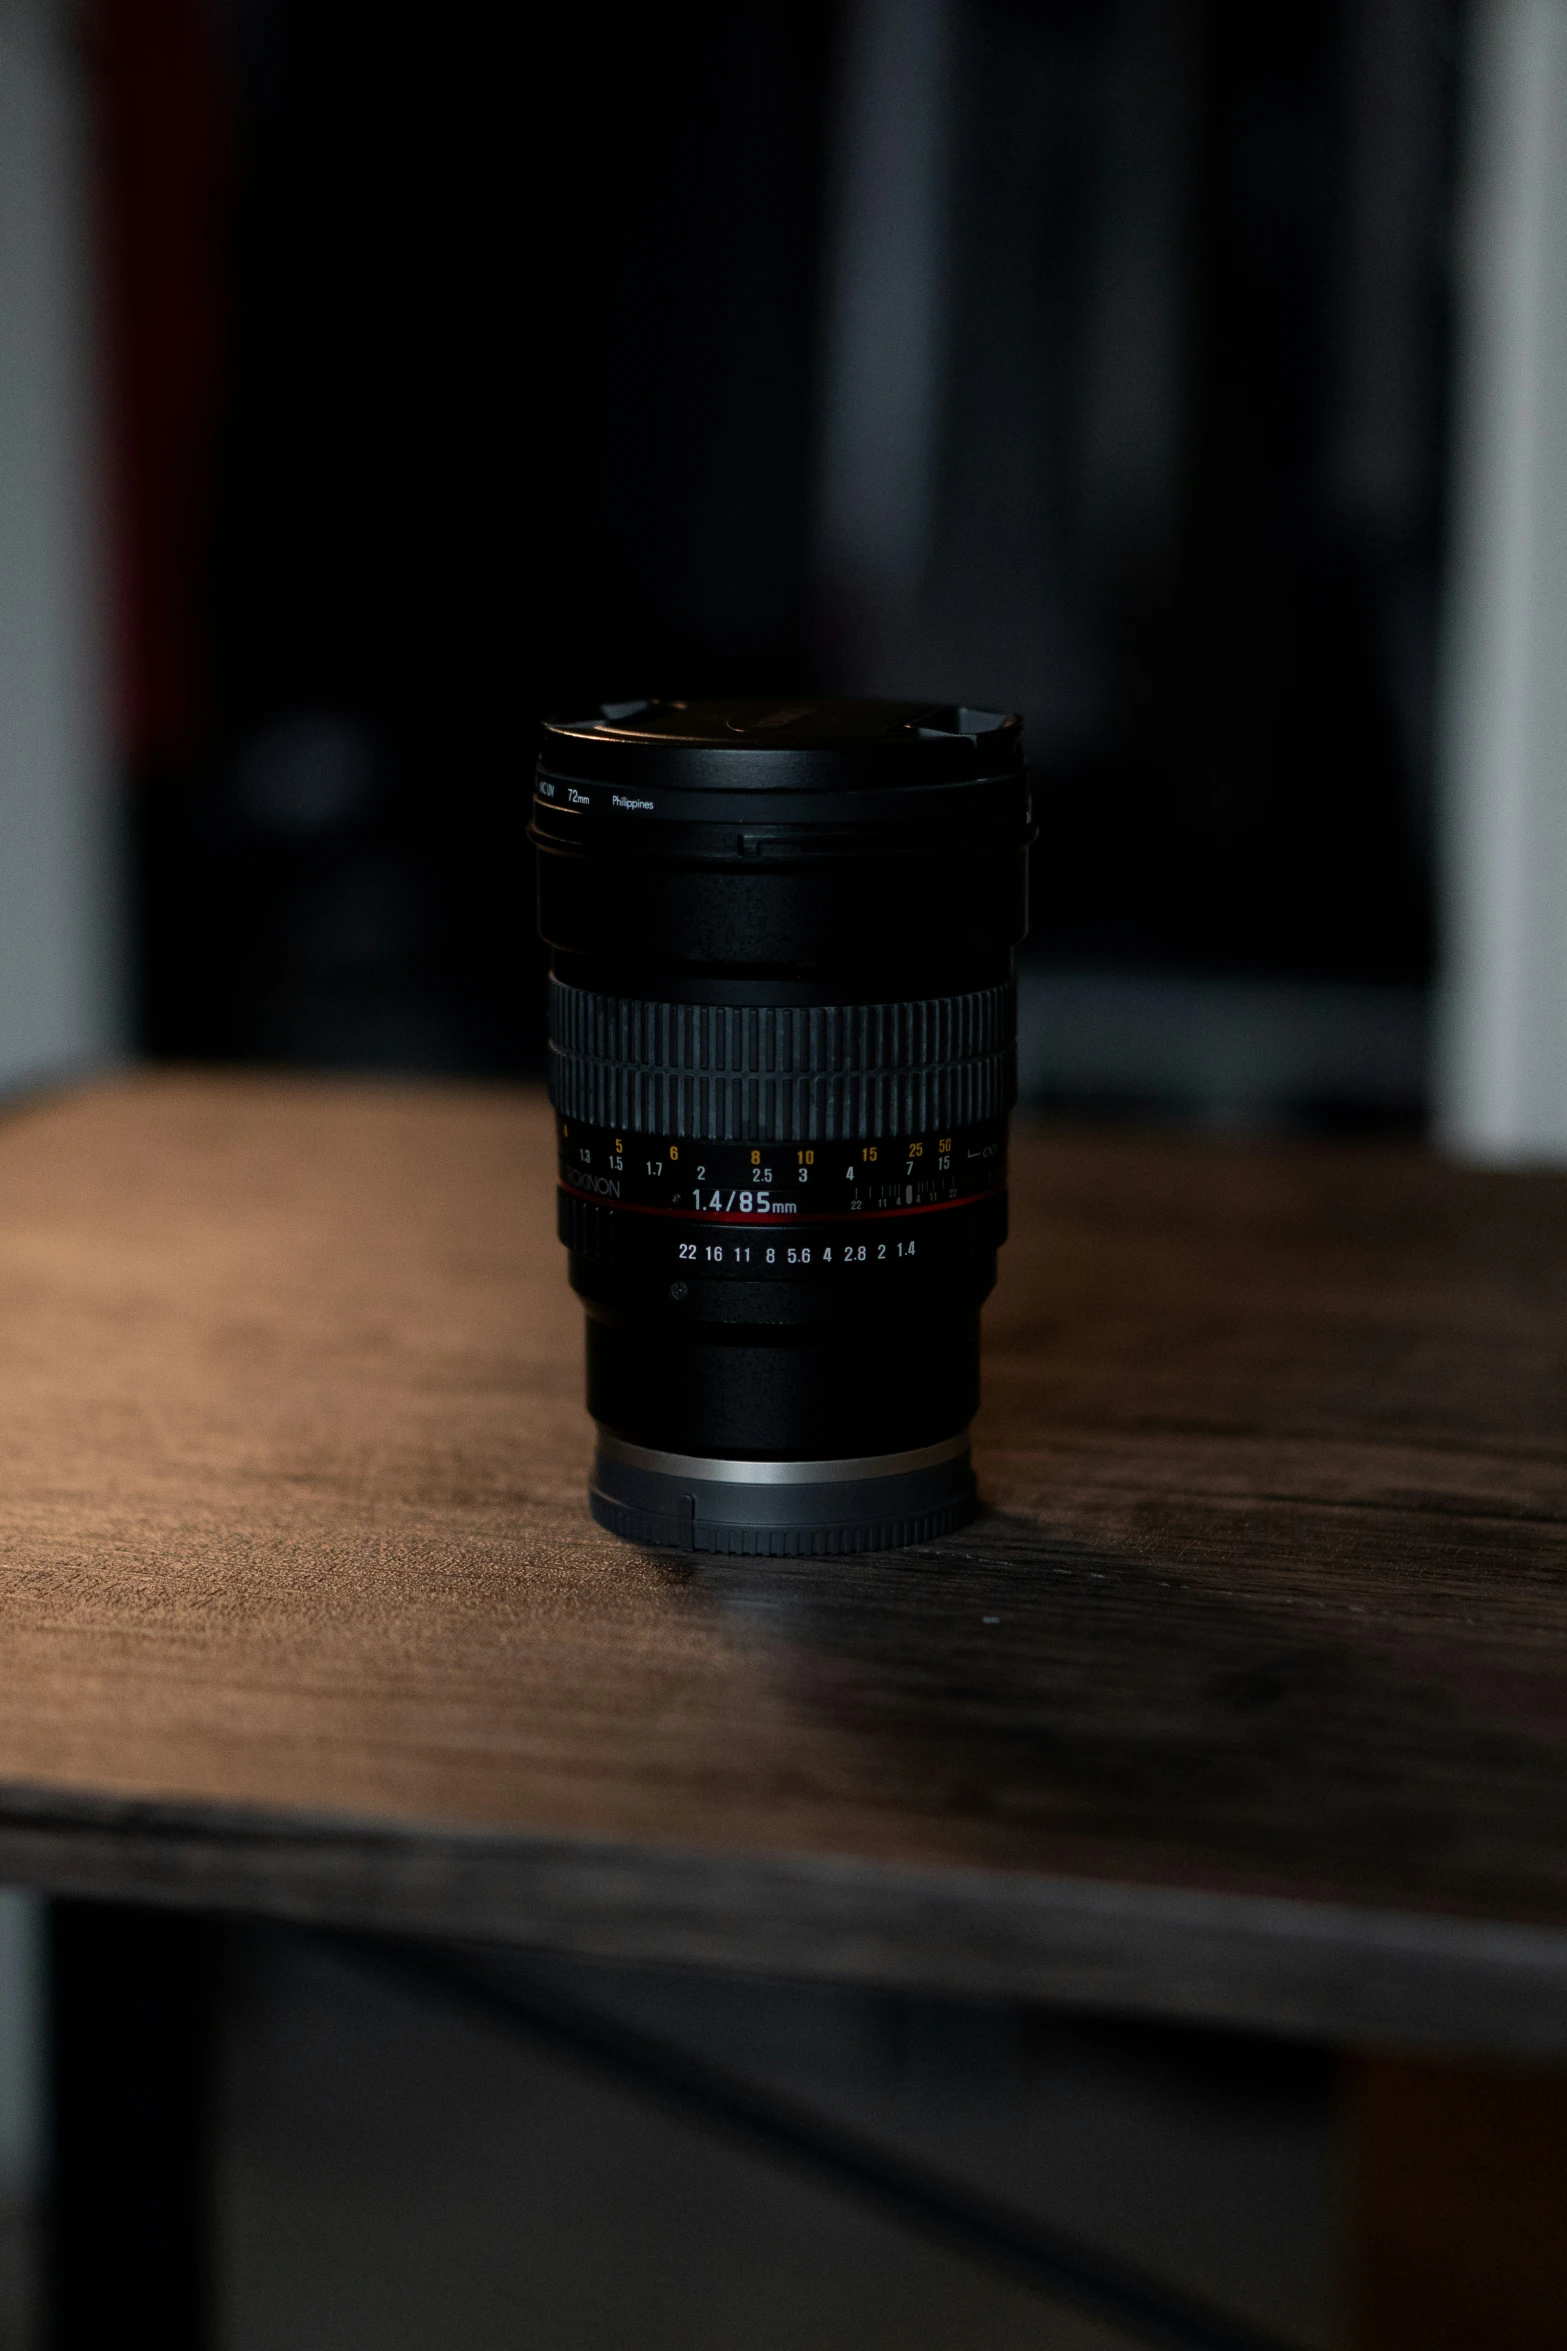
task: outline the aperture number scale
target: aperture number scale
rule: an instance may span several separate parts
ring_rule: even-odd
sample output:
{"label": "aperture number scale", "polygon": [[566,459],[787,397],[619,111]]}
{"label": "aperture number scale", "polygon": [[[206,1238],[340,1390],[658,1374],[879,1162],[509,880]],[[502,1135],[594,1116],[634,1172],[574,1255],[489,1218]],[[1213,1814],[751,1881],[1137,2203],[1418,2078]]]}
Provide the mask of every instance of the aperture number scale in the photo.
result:
{"label": "aperture number scale", "polygon": [[823,1242],[788,1245],[775,1244],[679,1242],[676,1251],[677,1261],[684,1264],[735,1267],[814,1266],[886,1264],[917,1257],[919,1246],[916,1236],[895,1241],[861,1244]]}

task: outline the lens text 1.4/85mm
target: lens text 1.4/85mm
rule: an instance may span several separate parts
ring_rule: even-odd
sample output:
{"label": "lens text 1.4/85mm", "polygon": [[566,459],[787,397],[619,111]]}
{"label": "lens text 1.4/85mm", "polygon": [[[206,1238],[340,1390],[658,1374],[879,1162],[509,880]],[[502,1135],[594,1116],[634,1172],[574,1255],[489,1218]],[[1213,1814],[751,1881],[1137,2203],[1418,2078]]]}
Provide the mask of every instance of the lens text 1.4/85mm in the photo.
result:
{"label": "lens text 1.4/85mm", "polygon": [[560,1232],[586,1312],[588,1407],[599,1427],[590,1504],[599,1523],[642,1543],[767,1556],[853,1551],[930,1538],[963,1522],[975,1504],[967,1431],[978,1401],[979,1315],[1006,1231],[1006,1124],[1015,1094],[1014,950],[1026,927],[1029,804],[1017,718],[942,705],[818,702],[637,703],[545,725],[530,830],[538,850],[540,929],[552,948],[550,1088],[558,1123]]}

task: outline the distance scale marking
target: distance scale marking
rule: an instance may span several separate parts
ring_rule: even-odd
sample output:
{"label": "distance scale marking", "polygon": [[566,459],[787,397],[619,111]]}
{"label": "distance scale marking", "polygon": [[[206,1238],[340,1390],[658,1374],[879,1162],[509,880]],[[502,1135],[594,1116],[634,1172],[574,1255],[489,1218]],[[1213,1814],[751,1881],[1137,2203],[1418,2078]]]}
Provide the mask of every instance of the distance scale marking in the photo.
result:
{"label": "distance scale marking", "polygon": [[761,1273],[843,1265],[887,1268],[948,1253],[972,1220],[965,1210],[1004,1214],[1007,1120],[911,1137],[795,1144],[729,1144],[619,1132],[557,1117],[560,1189],[569,1198],[622,1214],[646,1236],[640,1255],[658,1232],[657,1260],[675,1266]]}

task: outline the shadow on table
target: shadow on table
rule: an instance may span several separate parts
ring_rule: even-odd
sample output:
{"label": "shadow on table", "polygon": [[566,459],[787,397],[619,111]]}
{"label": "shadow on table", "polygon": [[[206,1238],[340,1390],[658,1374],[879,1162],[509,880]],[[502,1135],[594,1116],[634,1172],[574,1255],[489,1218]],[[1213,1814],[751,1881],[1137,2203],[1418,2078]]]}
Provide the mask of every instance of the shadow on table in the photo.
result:
{"label": "shadow on table", "polygon": [[771,1561],[653,1554],[661,1573],[711,1610],[786,1700],[835,1732],[833,1752],[933,1855],[1276,1893],[1519,1914],[1519,1885],[1534,1884],[1540,1918],[1567,1917],[1567,1745],[1559,1710],[1496,1702],[1508,1661],[1476,1689],[1471,1617],[1443,1621],[1439,1595],[1421,1595],[1426,1625],[1373,1624],[1356,1602],[1354,1541],[1340,1530],[1328,1577],[1317,1560],[1268,1562],[1264,1536],[1249,1590],[1233,1591],[1179,1535],[1131,1544],[1057,1535],[1021,1516],[988,1510],[964,1532],[934,1544],[865,1557]]}

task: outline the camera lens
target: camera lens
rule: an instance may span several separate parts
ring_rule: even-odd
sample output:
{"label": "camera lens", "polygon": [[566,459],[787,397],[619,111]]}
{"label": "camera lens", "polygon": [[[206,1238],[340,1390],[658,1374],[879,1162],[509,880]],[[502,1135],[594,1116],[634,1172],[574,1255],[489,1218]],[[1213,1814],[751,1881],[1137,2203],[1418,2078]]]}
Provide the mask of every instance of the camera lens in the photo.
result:
{"label": "camera lens", "polygon": [[540,929],[552,950],[549,1077],[559,1143],[559,1230],[586,1313],[588,1407],[599,1427],[590,1502],[598,1523],[641,1543],[764,1556],[843,1552],[929,1539],[963,1522],[975,1505],[967,1432],[979,1397],[979,1317],[1006,1230],[1005,1137],[1015,1090],[1014,948],[1026,929],[1028,793],[1017,717],[959,708],[862,701],[644,702],[545,724],[530,831],[538,852]]}

